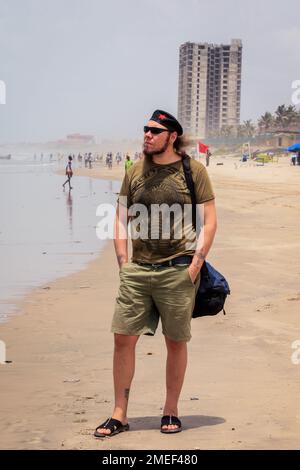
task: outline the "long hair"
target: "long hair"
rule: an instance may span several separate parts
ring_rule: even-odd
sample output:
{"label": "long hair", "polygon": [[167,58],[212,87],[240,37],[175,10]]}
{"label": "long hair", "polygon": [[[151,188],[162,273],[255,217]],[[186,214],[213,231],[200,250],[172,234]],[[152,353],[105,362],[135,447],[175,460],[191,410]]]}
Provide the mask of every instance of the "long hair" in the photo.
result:
{"label": "long hair", "polygon": [[173,144],[174,151],[178,154],[182,156],[183,156],[187,155],[186,150],[190,143],[187,137],[183,135],[184,136],[178,136]]}

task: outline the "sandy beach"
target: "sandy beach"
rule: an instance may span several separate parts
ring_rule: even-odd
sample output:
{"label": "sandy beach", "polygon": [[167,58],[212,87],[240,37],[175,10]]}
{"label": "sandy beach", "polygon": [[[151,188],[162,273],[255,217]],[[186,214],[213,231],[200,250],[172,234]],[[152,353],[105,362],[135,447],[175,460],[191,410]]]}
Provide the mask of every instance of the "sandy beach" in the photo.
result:
{"label": "sandy beach", "polygon": [[[108,242],[98,258],[81,271],[43,286],[26,296],[19,306],[20,313],[6,324],[0,325],[0,339],[6,343],[8,364],[0,364],[1,398],[0,403],[0,449],[293,449],[300,449],[300,408],[299,401],[300,379],[300,351],[298,364],[292,362],[293,342],[300,339],[299,315],[300,301],[299,181],[300,167],[292,167],[285,159],[264,166],[244,165],[231,158],[212,159],[209,171],[217,197],[218,232],[208,260],[228,278],[232,293],[226,304],[227,315],[193,320],[192,339],[189,345],[189,364],[179,406],[184,432],[173,435],[164,435],[159,432],[160,417],[164,400],[165,374],[163,365],[166,353],[161,330],[153,337],[141,337],[137,347],[136,372],[130,396],[129,417],[131,431],[111,438],[96,440],[93,436],[94,428],[111,414],[113,404],[112,367],[113,340],[110,325],[118,283],[118,271],[112,242]],[[115,179],[121,179],[125,171],[122,166],[113,168],[75,169],[74,186],[76,191],[76,176]]]}

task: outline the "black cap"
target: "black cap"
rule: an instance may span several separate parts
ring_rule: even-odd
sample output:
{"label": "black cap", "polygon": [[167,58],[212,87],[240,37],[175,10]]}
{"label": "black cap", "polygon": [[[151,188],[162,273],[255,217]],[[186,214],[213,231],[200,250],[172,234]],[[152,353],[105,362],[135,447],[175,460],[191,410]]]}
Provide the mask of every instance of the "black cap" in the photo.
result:
{"label": "black cap", "polygon": [[150,120],[157,122],[160,124],[164,126],[171,131],[176,131],[178,136],[180,136],[184,133],[182,127],[175,117],[165,111],[161,110],[155,110]]}

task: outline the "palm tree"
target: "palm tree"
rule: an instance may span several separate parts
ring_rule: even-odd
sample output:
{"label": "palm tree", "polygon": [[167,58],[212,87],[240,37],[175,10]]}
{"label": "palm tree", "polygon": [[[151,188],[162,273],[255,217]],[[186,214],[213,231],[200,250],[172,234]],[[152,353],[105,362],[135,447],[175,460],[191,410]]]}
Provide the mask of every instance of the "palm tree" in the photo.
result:
{"label": "palm tree", "polygon": [[208,133],[208,137],[212,138],[216,138],[220,137],[220,131],[218,130],[210,130]]}
{"label": "palm tree", "polygon": [[245,137],[245,127],[242,125],[238,125],[237,128],[237,137]]}
{"label": "palm tree", "polygon": [[258,122],[258,127],[260,131],[261,132],[265,132],[269,130],[271,130],[274,125],[274,119],[271,113],[269,112],[265,112],[265,114],[261,116]]}
{"label": "palm tree", "polygon": [[294,124],[298,114],[296,109],[295,106],[291,105],[289,105],[286,112],[287,114],[287,124],[289,125]]}
{"label": "palm tree", "polygon": [[254,123],[253,125],[252,120],[247,120],[243,122],[243,126],[242,126],[244,130],[245,135],[249,137],[253,137],[255,133],[256,129]]}
{"label": "palm tree", "polygon": [[220,135],[224,137],[230,137],[234,135],[234,126],[225,125],[221,127],[220,134]]}
{"label": "palm tree", "polygon": [[289,114],[288,109],[284,104],[278,106],[275,112],[276,117],[275,119],[277,127],[285,128],[289,120]]}

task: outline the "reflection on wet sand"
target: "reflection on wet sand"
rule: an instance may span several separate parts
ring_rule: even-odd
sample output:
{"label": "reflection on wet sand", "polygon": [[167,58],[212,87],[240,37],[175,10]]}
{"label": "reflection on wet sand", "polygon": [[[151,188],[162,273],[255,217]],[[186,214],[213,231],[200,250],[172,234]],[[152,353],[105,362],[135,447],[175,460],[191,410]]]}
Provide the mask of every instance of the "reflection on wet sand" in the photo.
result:
{"label": "reflection on wet sand", "polygon": [[73,235],[73,200],[71,192],[71,190],[70,189],[66,195],[67,197],[66,196],[67,213],[69,221],[69,230],[72,235]]}

